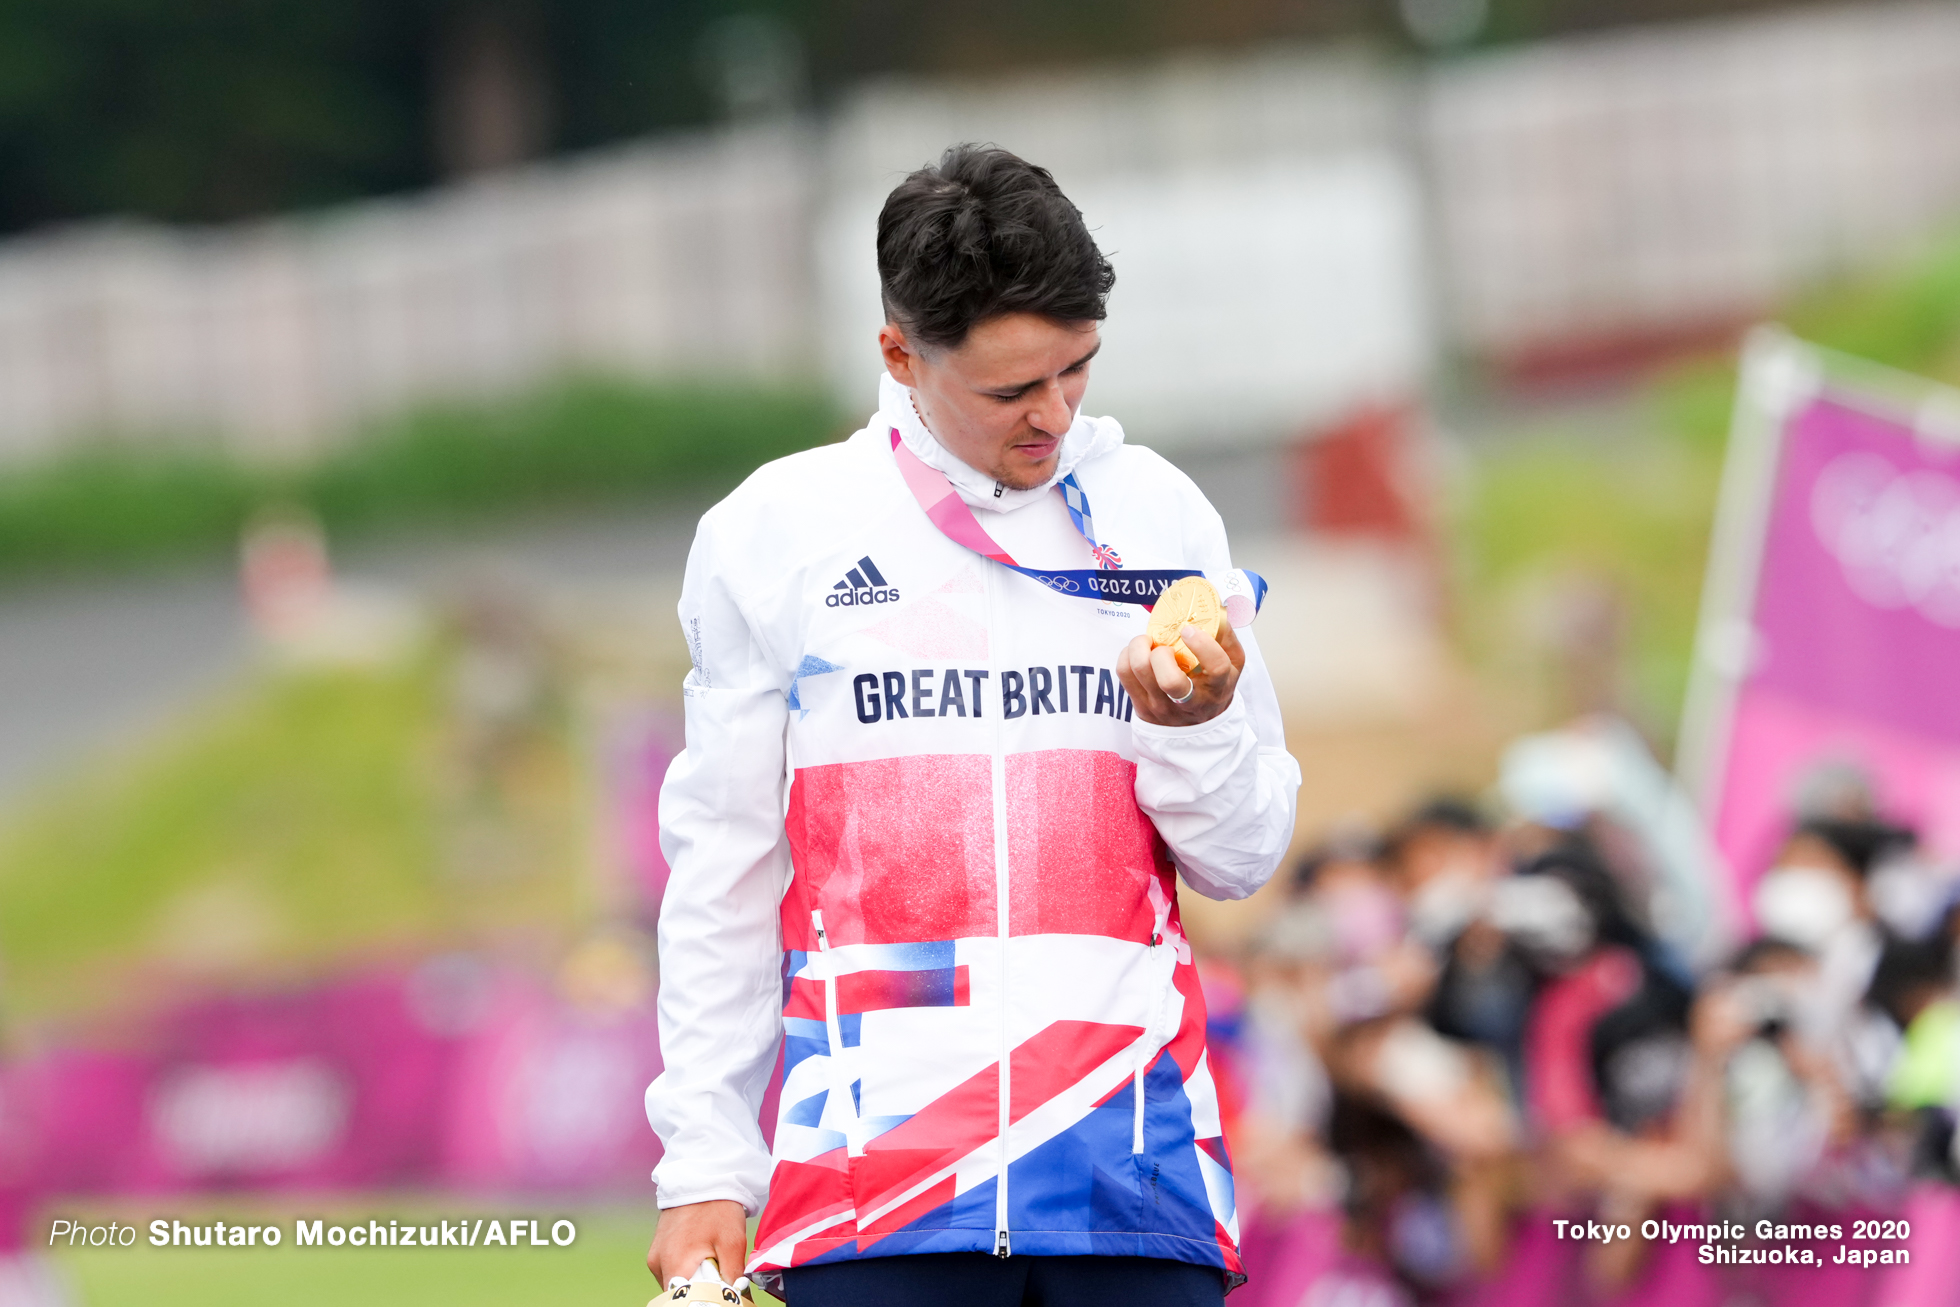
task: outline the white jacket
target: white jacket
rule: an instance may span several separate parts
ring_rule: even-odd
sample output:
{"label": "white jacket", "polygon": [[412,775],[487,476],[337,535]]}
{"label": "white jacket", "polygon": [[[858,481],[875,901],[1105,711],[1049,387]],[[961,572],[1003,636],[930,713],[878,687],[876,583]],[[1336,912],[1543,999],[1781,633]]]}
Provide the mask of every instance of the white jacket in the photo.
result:
{"label": "white jacket", "polygon": [[[672,764],[660,795],[661,845],[672,870],[659,923],[662,1074],[646,1091],[647,1113],[666,1150],[654,1174],[661,1207],[730,1198],[763,1215],[754,1272],[843,1257],[958,1250],[1155,1255],[1237,1269],[1235,1203],[1205,1052],[1202,999],[1178,921],[1172,867],[1209,898],[1243,898],[1268,880],[1290,841],[1300,771],[1285,750],[1274,691],[1250,629],[1239,631],[1247,661],[1231,707],[1207,724],[1169,729],[1135,719],[1114,675],[1115,658],[1148,616],[1138,606],[1060,595],[949,540],[926,517],[896,469],[890,432],[949,479],[986,528],[1023,566],[1084,568],[1094,565],[1056,490],[1006,491],[944,451],[918,420],[907,391],[886,377],[878,414],[851,439],[767,464],[701,519],[678,610],[694,666],[685,683],[686,749]],[[1153,452],[1126,444],[1114,420],[1078,418],[1065,438],[1057,478],[1072,471],[1093,505],[1097,534],[1132,568],[1231,568],[1222,521],[1189,479]],[[786,1071],[772,1159],[757,1120],[779,1053]]]}

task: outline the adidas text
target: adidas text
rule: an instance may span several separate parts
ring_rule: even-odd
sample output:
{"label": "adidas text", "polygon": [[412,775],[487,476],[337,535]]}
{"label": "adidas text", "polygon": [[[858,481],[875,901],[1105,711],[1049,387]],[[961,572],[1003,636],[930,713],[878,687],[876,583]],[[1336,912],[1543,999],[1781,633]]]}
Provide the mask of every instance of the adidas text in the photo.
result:
{"label": "adidas text", "polygon": [[826,598],[826,606],[833,607],[862,605],[895,602],[901,597],[899,591],[893,587],[879,588],[863,588],[840,592],[834,590]]}

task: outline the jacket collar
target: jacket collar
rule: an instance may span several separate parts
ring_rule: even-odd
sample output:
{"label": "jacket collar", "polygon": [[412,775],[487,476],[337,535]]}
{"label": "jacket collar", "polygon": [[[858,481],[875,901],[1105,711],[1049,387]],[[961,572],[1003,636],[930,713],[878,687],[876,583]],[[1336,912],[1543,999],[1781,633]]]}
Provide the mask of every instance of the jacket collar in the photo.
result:
{"label": "jacket collar", "polygon": [[1023,490],[1000,488],[993,479],[952,454],[926,429],[913,403],[912,391],[894,380],[887,372],[880,375],[879,408],[873,427],[881,443],[888,442],[888,431],[896,427],[904,444],[925,463],[944,474],[965,503],[974,508],[1008,513],[1042,498],[1060,479],[1089,459],[1111,451],[1123,443],[1122,427],[1113,419],[1078,416],[1064,438],[1055,474],[1039,487]]}

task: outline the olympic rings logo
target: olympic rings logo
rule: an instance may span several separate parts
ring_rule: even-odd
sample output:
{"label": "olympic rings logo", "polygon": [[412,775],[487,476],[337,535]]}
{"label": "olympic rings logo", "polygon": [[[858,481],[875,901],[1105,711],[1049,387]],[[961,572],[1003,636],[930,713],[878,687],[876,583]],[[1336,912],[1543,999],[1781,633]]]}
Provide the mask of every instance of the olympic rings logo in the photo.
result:
{"label": "olympic rings logo", "polygon": [[1850,587],[1866,601],[1881,609],[1912,608],[1937,625],[1960,628],[1960,481],[1930,470],[1900,472],[1876,453],[1856,452],[1839,456],[1823,470],[1813,488],[1810,507],[1813,529],[1840,565]]}
{"label": "olympic rings logo", "polygon": [[1077,593],[1080,589],[1079,583],[1068,577],[1042,574],[1037,574],[1035,579],[1054,590],[1067,593]]}

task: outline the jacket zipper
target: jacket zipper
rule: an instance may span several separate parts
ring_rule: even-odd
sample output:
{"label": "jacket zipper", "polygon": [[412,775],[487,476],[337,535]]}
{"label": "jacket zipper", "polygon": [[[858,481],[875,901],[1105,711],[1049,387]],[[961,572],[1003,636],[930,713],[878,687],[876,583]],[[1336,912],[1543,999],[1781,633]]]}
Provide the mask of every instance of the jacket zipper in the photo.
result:
{"label": "jacket zipper", "polygon": [[[828,1081],[832,1094],[841,1088],[848,1094],[848,1081],[843,1080],[841,1028],[839,1017],[835,973],[826,956],[822,962],[826,1032],[829,1049],[829,1074]],[[812,910],[811,916],[820,954],[828,954],[830,947],[820,910]],[[847,1155],[858,1142],[854,1129],[847,1143]]]}
{"label": "jacket zipper", "polygon": [[1168,968],[1161,984],[1154,987],[1156,1006],[1152,1012],[1141,1055],[1133,1073],[1134,1108],[1132,1150],[1135,1157],[1145,1153],[1146,1090],[1148,1069],[1176,1034],[1175,1026],[1167,1033],[1160,1029],[1164,1011],[1175,985],[1176,948],[1167,937],[1168,911],[1166,907],[1163,920],[1153,929],[1147,946],[1153,970]]}
{"label": "jacket zipper", "polygon": [[[996,1192],[995,1254],[1002,1259],[1012,1255],[1008,1225],[1009,1112],[1011,1092],[1009,1026],[1010,987],[1008,973],[1009,949],[1009,876],[1003,719],[997,712],[993,720],[993,744],[991,769],[1000,1006],[1000,1044],[998,1094],[999,1161]],[[986,567],[987,624],[990,635],[999,630],[994,620],[999,567]],[[993,666],[995,685],[1000,684],[1001,667]]]}

